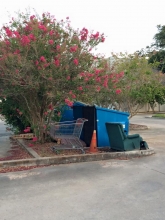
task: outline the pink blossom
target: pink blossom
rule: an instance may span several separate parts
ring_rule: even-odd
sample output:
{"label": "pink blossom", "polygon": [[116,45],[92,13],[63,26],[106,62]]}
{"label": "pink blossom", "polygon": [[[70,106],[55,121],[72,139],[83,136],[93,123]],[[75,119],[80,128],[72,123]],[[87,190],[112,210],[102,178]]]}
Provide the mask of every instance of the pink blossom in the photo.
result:
{"label": "pink blossom", "polygon": [[39,63],[36,59],[35,64],[37,67]]}
{"label": "pink blossom", "polygon": [[27,31],[31,31],[32,29],[32,27],[28,24],[27,26],[26,24],[25,30]]}
{"label": "pink blossom", "polygon": [[100,86],[97,86],[96,91],[99,92],[100,90]]}
{"label": "pink blossom", "polygon": [[69,18],[67,15],[66,19],[68,20]]}
{"label": "pink blossom", "polygon": [[35,17],[35,15],[31,15],[33,16],[30,16],[30,20],[33,20]]}
{"label": "pink blossom", "polygon": [[110,74],[109,77],[111,80],[114,76],[114,74]]}
{"label": "pink blossom", "polygon": [[80,92],[81,91],[83,90],[83,87],[81,86],[77,88]]}
{"label": "pink blossom", "polygon": [[60,45],[57,45],[56,48],[58,50],[60,50],[61,46],[60,48]]}
{"label": "pink blossom", "polygon": [[20,54],[20,50],[16,49],[14,52],[15,55]]}
{"label": "pink blossom", "polygon": [[51,64],[49,63],[45,63],[44,66],[45,68],[49,66]]}
{"label": "pink blossom", "polygon": [[50,37],[51,36],[55,33],[54,32],[52,29],[49,33]]}
{"label": "pink blossom", "polygon": [[82,77],[85,77],[87,75],[83,72],[79,74],[81,78]]}
{"label": "pink blossom", "polygon": [[70,76],[66,76],[68,77],[65,79],[70,80]]}
{"label": "pink blossom", "polygon": [[47,31],[47,29],[43,24],[39,24],[38,27],[40,29],[45,32]]}
{"label": "pink blossom", "polygon": [[90,73],[88,73],[88,77],[93,78],[94,74]]}
{"label": "pink blossom", "polygon": [[12,37],[13,33],[12,32],[9,28],[5,28],[6,33],[8,37]]}
{"label": "pink blossom", "polygon": [[31,40],[27,37],[29,36],[23,35],[21,41],[21,42],[25,47],[25,45],[29,45],[30,41]]}
{"label": "pink blossom", "polygon": [[44,112],[45,117],[47,114],[48,116],[48,112]]}
{"label": "pink blossom", "polygon": [[50,45],[53,45],[54,43],[54,41],[52,40],[50,40],[48,41]]}
{"label": "pink blossom", "polygon": [[24,129],[25,134],[26,133],[30,132],[30,127],[26,127],[28,128]]}
{"label": "pink blossom", "polygon": [[124,76],[124,72],[120,72],[119,75],[121,77],[123,77]]}
{"label": "pink blossom", "polygon": [[101,39],[101,42],[104,42],[105,40],[105,38],[103,36]]}
{"label": "pink blossom", "polygon": [[95,74],[98,74],[102,71],[100,69],[96,69],[95,72]]}
{"label": "pink blossom", "polygon": [[73,102],[68,99],[65,99],[65,103],[70,107],[74,106],[73,105]]}
{"label": "pink blossom", "polygon": [[80,32],[82,42],[83,41],[87,40],[88,32],[89,31],[85,28],[83,28]]}
{"label": "pink blossom", "polygon": [[46,62],[46,60],[44,56],[41,56],[40,59],[41,60],[39,61]]}
{"label": "pink blossom", "polygon": [[13,34],[17,37],[15,38],[20,38],[20,35],[18,31],[13,31]]}
{"label": "pink blossom", "polygon": [[96,83],[97,82],[101,82],[101,78],[100,77],[96,77],[98,78],[95,78]]}
{"label": "pink blossom", "polygon": [[120,94],[122,92],[121,89],[116,89],[116,94]]}
{"label": "pink blossom", "polygon": [[39,139],[37,137],[33,137],[32,141],[35,142]]}
{"label": "pink blossom", "polygon": [[73,61],[76,66],[77,66],[79,62],[78,63],[78,59],[74,59]]}
{"label": "pink blossom", "polygon": [[76,95],[74,94],[72,94],[72,98],[75,99],[76,97]]}
{"label": "pink blossom", "polygon": [[50,108],[48,109],[52,111],[54,109],[52,104],[49,104],[48,108]]}
{"label": "pink blossom", "polygon": [[92,33],[91,38],[98,39],[99,35],[99,32],[95,33],[97,34],[93,34]]}
{"label": "pink blossom", "polygon": [[30,40],[35,41],[36,39],[34,35],[35,34],[29,34],[28,36]]}
{"label": "pink blossom", "polygon": [[57,59],[56,60],[55,58],[54,63],[57,67],[60,65],[60,61]]}
{"label": "pink blossom", "polygon": [[6,40],[5,39],[5,43],[8,47],[10,45],[10,41]]}
{"label": "pink blossom", "polygon": [[78,46],[76,45],[71,47],[70,48],[70,52],[76,52],[78,48]]}
{"label": "pink blossom", "polygon": [[61,112],[57,112],[59,113],[56,115],[60,116],[61,114]]}
{"label": "pink blossom", "polygon": [[119,80],[115,79],[111,81],[114,83],[117,83],[118,81]]}
{"label": "pink blossom", "polygon": [[104,80],[103,86],[106,88],[108,87],[108,80]]}

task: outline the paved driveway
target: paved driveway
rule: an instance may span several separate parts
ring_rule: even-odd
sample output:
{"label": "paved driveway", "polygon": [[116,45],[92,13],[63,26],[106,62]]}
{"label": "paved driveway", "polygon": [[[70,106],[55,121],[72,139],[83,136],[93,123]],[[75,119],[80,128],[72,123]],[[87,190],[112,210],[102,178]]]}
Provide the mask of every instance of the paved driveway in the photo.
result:
{"label": "paved driveway", "polygon": [[10,156],[10,153],[8,152],[11,148],[10,140],[9,139],[10,134],[11,136],[11,131],[7,131],[6,129],[7,125],[6,127],[5,122],[0,119],[0,159],[1,157]]}
{"label": "paved driveway", "polygon": [[[131,120],[132,122],[142,120],[143,124],[153,124],[149,130],[137,132],[141,134],[146,141],[149,142],[149,146],[154,147],[156,154],[151,156],[129,160],[114,160],[74,164],[54,166],[28,171],[4,174],[0,174],[0,211],[2,220],[27,220],[31,219],[36,220],[94,220],[164,220],[165,212],[165,137],[165,121],[156,121],[153,119],[147,119],[142,116],[137,116]],[[161,125],[159,129],[159,122]]]}

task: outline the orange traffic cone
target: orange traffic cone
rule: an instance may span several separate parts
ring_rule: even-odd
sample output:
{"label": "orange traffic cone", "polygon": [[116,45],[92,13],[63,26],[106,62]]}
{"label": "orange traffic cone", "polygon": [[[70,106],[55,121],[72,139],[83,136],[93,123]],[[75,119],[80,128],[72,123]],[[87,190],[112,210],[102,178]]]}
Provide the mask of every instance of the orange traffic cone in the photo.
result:
{"label": "orange traffic cone", "polygon": [[96,130],[94,130],[93,133],[90,145],[90,151],[89,149],[90,153],[93,153],[98,152],[97,145],[96,132]]}

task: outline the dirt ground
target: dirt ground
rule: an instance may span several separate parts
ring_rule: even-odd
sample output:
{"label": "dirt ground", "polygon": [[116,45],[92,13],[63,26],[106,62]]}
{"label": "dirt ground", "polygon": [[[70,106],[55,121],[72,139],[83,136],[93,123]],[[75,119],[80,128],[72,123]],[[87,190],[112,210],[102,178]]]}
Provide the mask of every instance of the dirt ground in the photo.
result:
{"label": "dirt ground", "polygon": [[[36,142],[32,142],[32,140],[24,140],[24,142],[27,146],[32,148],[39,156],[44,157],[51,157],[61,155],[59,156],[66,155],[73,155],[82,154],[82,151],[78,149],[72,150],[57,150],[56,152],[52,150],[52,147],[56,145],[57,147],[58,145],[54,142],[50,142],[42,144]],[[32,156],[24,149],[20,146],[18,145],[17,141],[10,138],[10,139],[12,146],[10,151],[9,152],[10,156],[0,158],[0,161],[15,160],[19,159],[23,159],[32,158]],[[33,166],[29,167],[24,166],[20,167],[16,167],[4,168],[0,168],[0,173],[12,172],[16,171],[27,170],[32,169],[38,167],[44,167],[42,166]],[[130,124],[130,130],[142,130],[147,129],[147,126],[143,125]],[[101,148],[103,149],[99,149],[98,153],[112,151],[111,149],[107,148]],[[89,148],[85,148],[85,153],[90,153],[89,150]]]}

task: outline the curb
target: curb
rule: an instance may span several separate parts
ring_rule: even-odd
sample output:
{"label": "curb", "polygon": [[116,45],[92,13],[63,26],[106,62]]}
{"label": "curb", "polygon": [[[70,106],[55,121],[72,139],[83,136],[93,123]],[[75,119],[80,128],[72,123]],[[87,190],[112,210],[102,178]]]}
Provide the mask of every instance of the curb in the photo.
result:
{"label": "curb", "polygon": [[153,149],[149,149],[147,150],[139,150],[123,152],[111,152],[90,154],[74,155],[63,156],[47,157],[43,157],[28,159],[13,160],[7,161],[0,161],[0,168],[12,167],[17,166],[30,166],[49,165],[54,165],[65,164],[83,162],[87,162],[104,160],[115,159],[122,159],[124,160],[139,157],[148,156],[156,153],[155,152]]}
{"label": "curb", "polygon": [[164,119],[165,121],[165,118],[163,117],[158,117],[152,116],[153,119],[162,119],[160,120]]}
{"label": "curb", "polygon": [[138,131],[143,130],[147,130],[151,128],[147,126],[143,128],[132,128],[128,130],[131,131],[135,131],[133,130],[137,131],[136,130]]}
{"label": "curb", "polygon": [[31,148],[26,146],[23,142],[24,141],[20,139],[16,139],[18,144],[28,152],[32,157],[37,158],[43,158],[41,157],[37,154],[37,152],[36,152]]}

